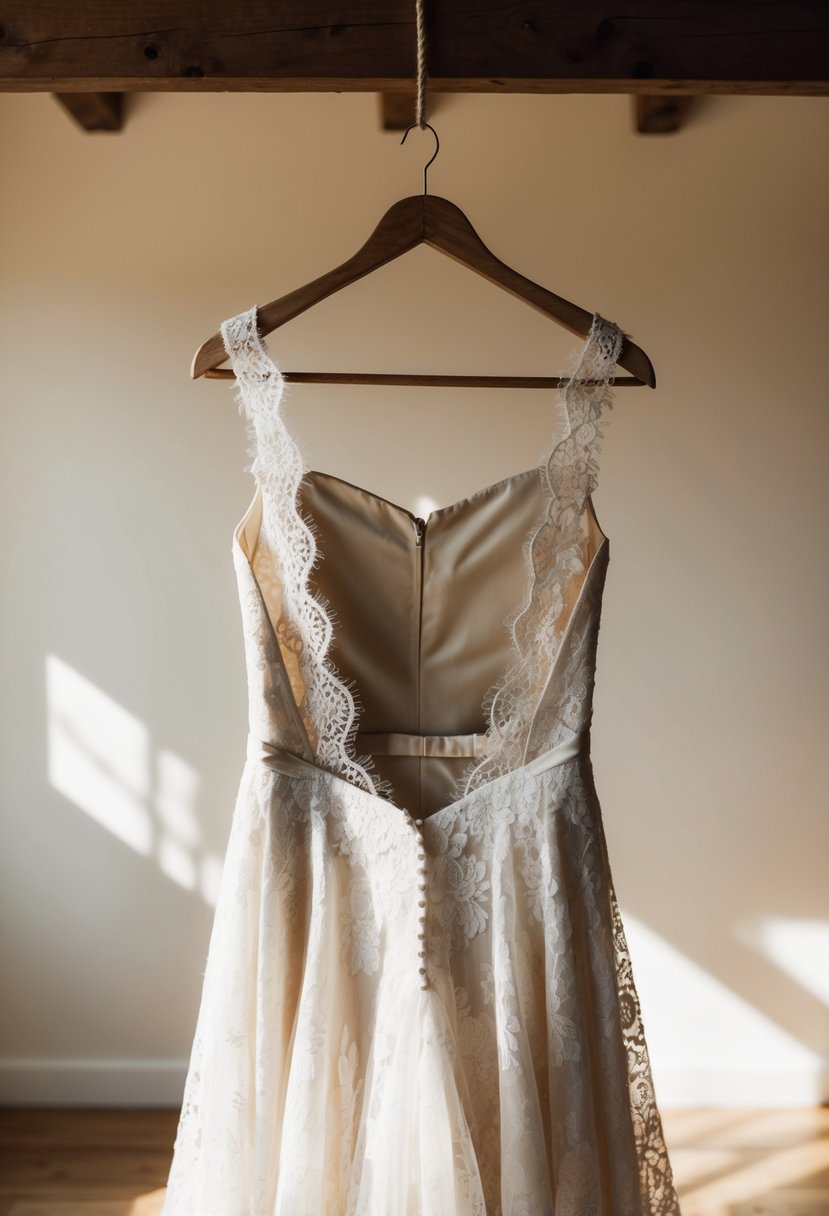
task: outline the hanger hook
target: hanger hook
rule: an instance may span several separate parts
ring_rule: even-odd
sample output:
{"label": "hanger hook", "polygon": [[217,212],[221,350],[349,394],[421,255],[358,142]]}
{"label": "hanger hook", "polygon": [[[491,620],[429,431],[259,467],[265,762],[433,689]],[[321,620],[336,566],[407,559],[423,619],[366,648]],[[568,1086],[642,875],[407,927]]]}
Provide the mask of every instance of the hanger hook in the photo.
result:
{"label": "hanger hook", "polygon": [[[428,123],[424,123],[423,128],[431,131],[435,139],[435,150],[431,157],[424,167],[423,172],[423,192],[424,198],[427,194],[427,172],[437,155],[440,147],[438,135],[434,128]],[[401,145],[404,143],[410,130],[417,126],[416,122],[407,127],[401,140]]]}

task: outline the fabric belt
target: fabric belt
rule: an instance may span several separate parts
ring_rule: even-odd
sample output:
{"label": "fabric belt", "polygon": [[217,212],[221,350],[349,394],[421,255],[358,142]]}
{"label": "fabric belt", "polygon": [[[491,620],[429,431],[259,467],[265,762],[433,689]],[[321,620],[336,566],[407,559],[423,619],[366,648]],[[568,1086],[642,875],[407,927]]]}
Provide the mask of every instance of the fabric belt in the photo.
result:
{"label": "fabric belt", "polygon": [[422,735],[402,732],[357,732],[355,739],[355,751],[359,753],[367,752],[372,755],[384,755],[426,757],[478,757],[486,754],[489,740],[485,734]]}
{"label": "fabric belt", "polygon": [[[261,763],[278,772],[307,777],[318,771],[329,771],[279,745],[263,741],[250,732],[247,737],[247,757],[252,761]],[[529,775],[582,756],[590,756],[590,729],[586,728],[522,765],[518,771]],[[448,741],[450,748],[472,746],[465,740],[487,740],[486,736],[477,735],[461,736],[421,736],[401,734],[394,732],[379,734],[357,733],[356,741],[368,739],[416,741],[430,746],[429,741],[437,741],[438,751],[389,751],[375,753],[388,755],[459,756],[479,754],[471,751],[451,750],[440,750],[440,745]],[[406,741],[405,747],[415,746]]]}

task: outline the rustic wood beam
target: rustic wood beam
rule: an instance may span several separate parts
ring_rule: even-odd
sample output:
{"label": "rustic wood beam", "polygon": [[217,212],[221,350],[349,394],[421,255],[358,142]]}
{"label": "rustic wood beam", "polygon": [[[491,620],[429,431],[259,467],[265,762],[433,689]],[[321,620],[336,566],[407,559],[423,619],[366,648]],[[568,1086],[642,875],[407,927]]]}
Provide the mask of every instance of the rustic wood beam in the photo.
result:
{"label": "rustic wood beam", "polygon": [[416,96],[414,92],[387,92],[379,95],[381,108],[381,125],[383,130],[404,130],[415,122],[416,112]]}
{"label": "rustic wood beam", "polygon": [[671,133],[679,130],[692,102],[692,98],[684,95],[665,96],[644,94],[639,94],[632,97],[634,127],[637,132],[645,134],[658,133]]}
{"label": "rustic wood beam", "polygon": [[86,92],[55,93],[56,98],[85,131],[118,131],[122,128],[123,114],[123,94],[116,92]]}
{"label": "rustic wood beam", "polygon": [[[0,7],[0,90],[69,92],[176,91],[412,91],[415,76],[415,0],[235,0],[72,0],[2,0]],[[809,95],[829,93],[829,6],[825,0],[758,0],[713,4],[708,0],[631,0],[619,14],[601,0],[559,0],[527,6],[511,0],[425,0],[428,86],[436,92],[580,92],[670,94],[732,93]]]}

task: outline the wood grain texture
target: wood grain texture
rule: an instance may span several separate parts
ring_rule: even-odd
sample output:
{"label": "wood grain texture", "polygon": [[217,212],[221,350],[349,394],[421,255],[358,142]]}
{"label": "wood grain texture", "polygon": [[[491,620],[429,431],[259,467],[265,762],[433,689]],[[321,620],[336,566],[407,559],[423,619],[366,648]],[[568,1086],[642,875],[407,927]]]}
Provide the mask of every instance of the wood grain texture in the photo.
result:
{"label": "wood grain texture", "polygon": [[[512,388],[550,389],[562,386],[568,379],[564,376],[531,376],[521,375],[485,376],[442,374],[343,372],[320,372],[282,371],[282,378],[288,383],[311,383],[405,387]],[[643,383],[638,377],[612,377],[610,383],[615,387],[641,387]],[[235,379],[232,369],[218,368],[204,373],[205,379]],[[583,383],[589,384],[597,382],[585,379]]]}
{"label": "wood grain texture", "polygon": [[[484,243],[463,211],[449,200],[435,195],[414,195],[397,201],[385,212],[366,241],[350,258],[308,283],[256,309],[261,338],[318,303],[422,243],[431,246],[556,321],[581,338],[586,338],[593,321],[592,313],[540,285],[496,257]],[[289,372],[286,378],[329,383],[388,383],[418,385],[433,384],[469,386],[470,381],[461,376],[406,374],[377,378],[371,373]],[[630,378],[615,377],[615,386],[656,385],[655,372],[647,353],[625,334],[618,357],[619,365],[632,373]],[[228,358],[220,331],[205,341],[194,354],[190,374],[195,379],[217,369]],[[510,386],[538,388],[537,377],[515,376],[509,377]],[[493,377],[479,377],[470,382],[478,386],[493,382]],[[503,377],[495,377],[493,383],[502,388]]]}
{"label": "wood grain texture", "polygon": [[[415,76],[415,12],[412,0],[350,0],[334,5],[324,0],[174,0],[134,0],[129,5],[77,0],[71,5],[55,0],[6,0],[0,11],[0,89],[67,91],[275,91],[412,90]],[[748,0],[739,4],[713,4],[699,0],[633,0],[620,14],[595,0],[569,0],[534,6],[503,0],[431,0],[425,11],[428,84],[432,91],[520,92],[768,93],[823,94],[829,91],[829,9],[824,0]]]}
{"label": "wood grain texture", "polygon": [[[178,1118],[177,1110],[25,1109],[0,1108],[0,1216],[159,1216]],[[769,1110],[663,1110],[663,1125],[684,1216],[825,1216],[829,1208],[829,1107]]]}
{"label": "wood grain texture", "polygon": [[123,124],[123,93],[84,92],[55,93],[55,98],[72,116],[81,128],[88,132],[101,131],[119,131]]}

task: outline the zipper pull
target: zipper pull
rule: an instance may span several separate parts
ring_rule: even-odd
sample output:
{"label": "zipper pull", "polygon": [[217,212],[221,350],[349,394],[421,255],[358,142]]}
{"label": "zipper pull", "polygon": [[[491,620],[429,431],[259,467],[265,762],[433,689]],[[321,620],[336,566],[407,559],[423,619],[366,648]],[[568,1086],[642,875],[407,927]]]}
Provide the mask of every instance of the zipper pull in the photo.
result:
{"label": "zipper pull", "polygon": [[422,546],[424,535],[426,525],[426,521],[419,517],[413,517],[413,522],[415,530],[416,540],[416,546]]}

